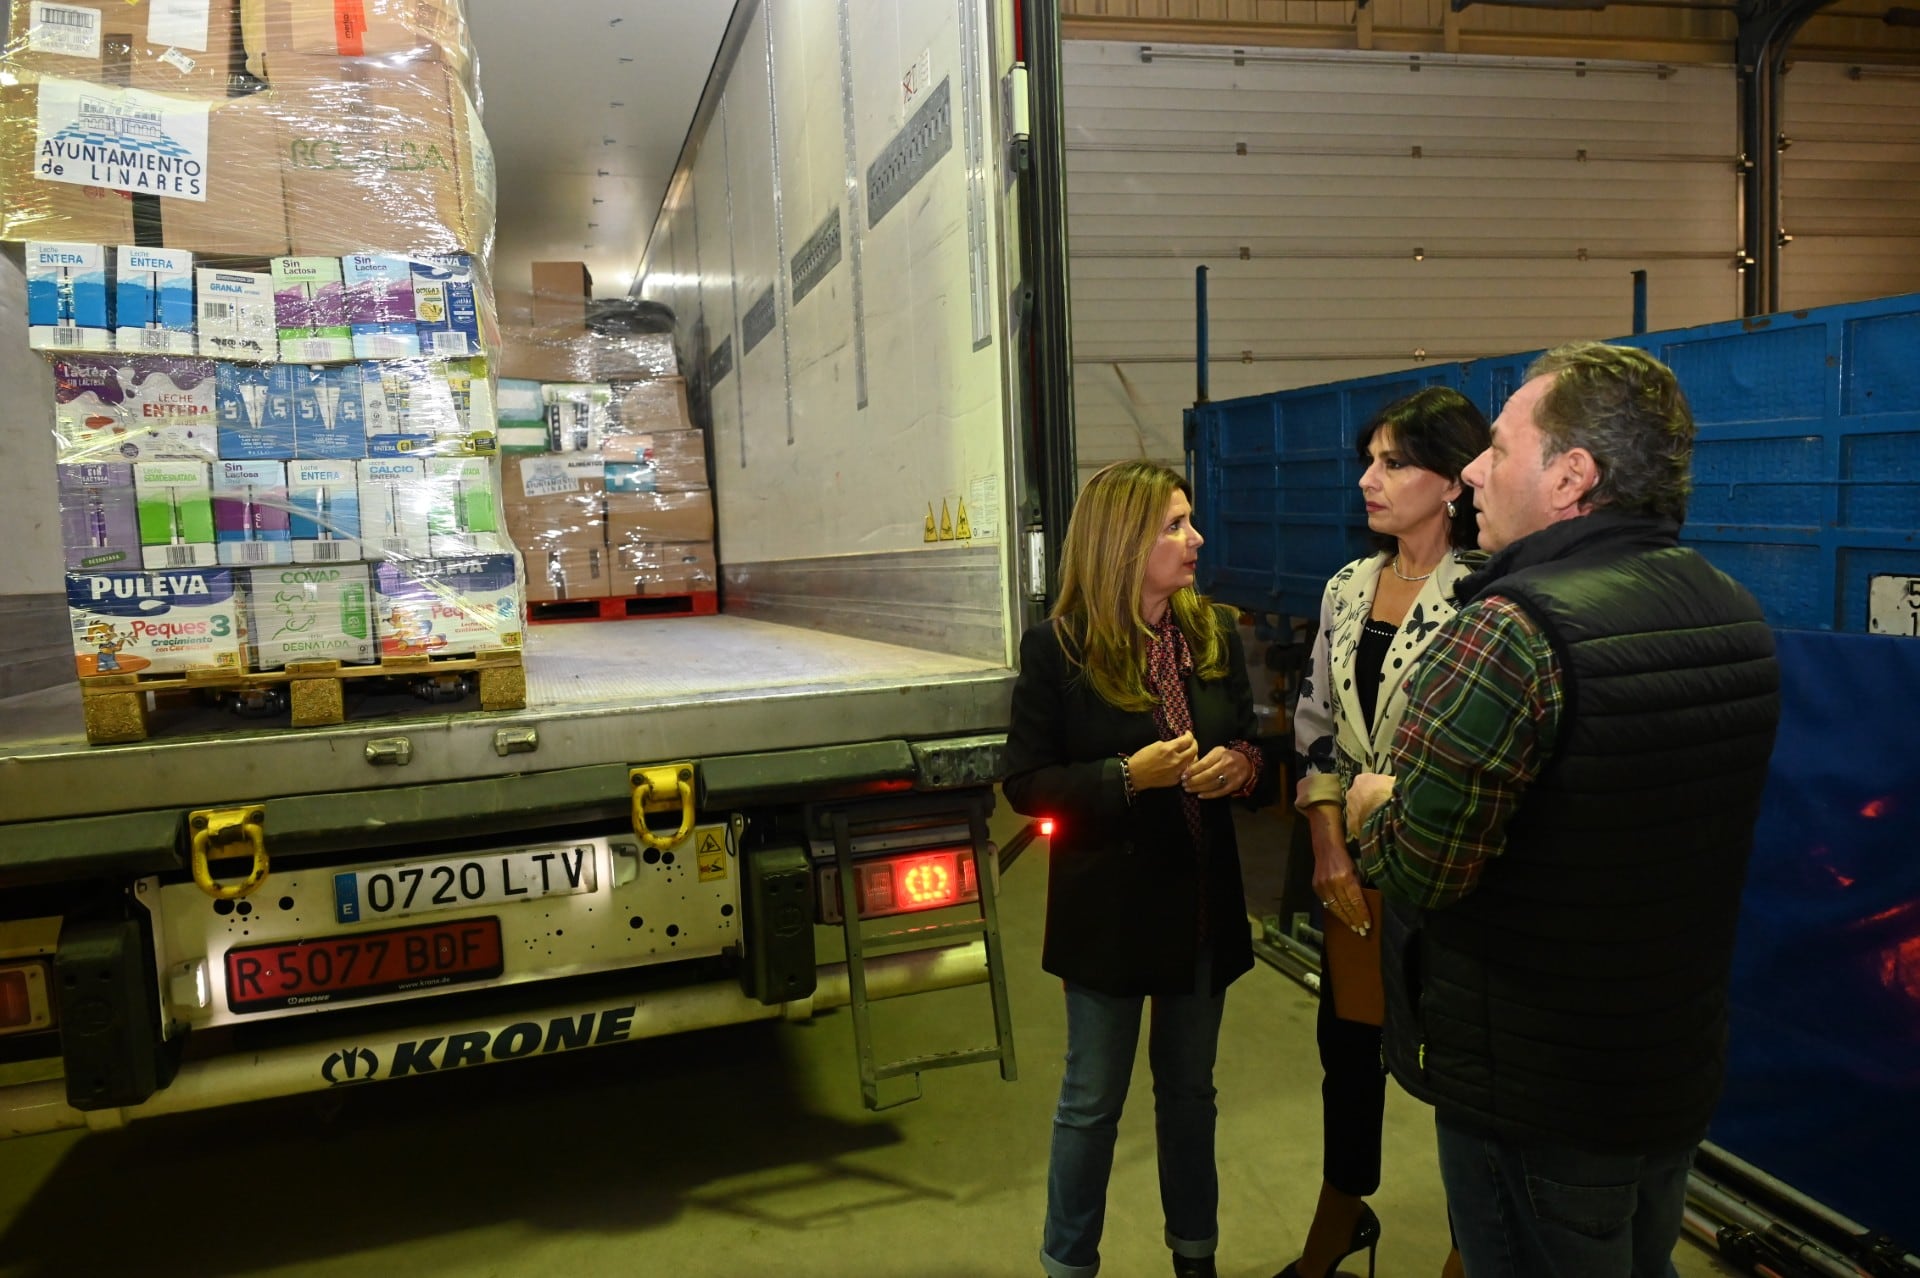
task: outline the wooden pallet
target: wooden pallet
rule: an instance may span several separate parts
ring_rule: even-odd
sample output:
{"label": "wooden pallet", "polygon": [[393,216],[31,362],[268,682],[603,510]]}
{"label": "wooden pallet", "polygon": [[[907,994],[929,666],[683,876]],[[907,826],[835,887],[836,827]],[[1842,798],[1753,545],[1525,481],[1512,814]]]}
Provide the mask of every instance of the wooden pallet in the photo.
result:
{"label": "wooden pallet", "polygon": [[481,710],[520,709],[526,705],[526,683],[520,650],[494,649],[467,656],[392,656],[371,664],[345,664],[332,660],[291,663],[282,670],[246,673],[211,670],[180,673],[121,673],[81,678],[84,720],[90,745],[139,742],[150,736],[150,700],[160,703],[205,692],[242,692],[285,687],[293,727],[333,726],[345,721],[344,685],[355,679],[418,679],[424,677],[453,677],[476,672]]}
{"label": "wooden pallet", "polygon": [[557,600],[527,601],[528,621],[541,624],[682,616],[705,616],[718,614],[718,592],[706,591],[675,594],[656,594]]}

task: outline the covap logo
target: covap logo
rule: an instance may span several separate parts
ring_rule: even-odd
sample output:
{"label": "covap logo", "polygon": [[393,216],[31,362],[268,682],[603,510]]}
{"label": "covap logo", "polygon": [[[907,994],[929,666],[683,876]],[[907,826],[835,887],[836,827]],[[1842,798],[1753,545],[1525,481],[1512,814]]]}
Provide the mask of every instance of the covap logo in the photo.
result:
{"label": "covap logo", "polygon": [[330,1086],[336,1086],[371,1081],[376,1077],[379,1069],[379,1059],[375,1053],[363,1047],[349,1046],[336,1051],[327,1057],[322,1066],[321,1073]]}

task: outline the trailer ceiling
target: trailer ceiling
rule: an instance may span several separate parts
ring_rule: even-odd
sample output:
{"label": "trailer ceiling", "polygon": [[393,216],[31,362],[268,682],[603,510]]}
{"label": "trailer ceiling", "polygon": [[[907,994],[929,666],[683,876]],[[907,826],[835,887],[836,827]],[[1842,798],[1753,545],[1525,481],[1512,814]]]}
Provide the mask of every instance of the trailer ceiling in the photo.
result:
{"label": "trailer ceiling", "polygon": [[592,273],[597,297],[624,297],[632,280],[732,9],[734,0],[649,0],[570,0],[556,4],[530,4],[523,0],[468,0],[469,18],[480,61],[485,123],[498,166],[500,208],[495,281],[502,290],[524,290],[530,286],[529,263],[536,260],[584,260]]}

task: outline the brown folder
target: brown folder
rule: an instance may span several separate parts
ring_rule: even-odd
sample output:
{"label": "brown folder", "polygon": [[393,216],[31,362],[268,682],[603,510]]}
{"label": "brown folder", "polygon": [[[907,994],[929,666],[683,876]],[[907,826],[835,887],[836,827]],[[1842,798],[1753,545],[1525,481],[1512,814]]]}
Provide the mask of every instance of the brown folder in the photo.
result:
{"label": "brown folder", "polygon": [[1372,925],[1365,936],[1360,936],[1338,919],[1329,917],[1325,921],[1324,964],[1329,973],[1333,990],[1335,1015],[1340,1019],[1380,1027],[1384,1018],[1384,997],[1381,968],[1382,903],[1379,891],[1368,888],[1361,890]]}

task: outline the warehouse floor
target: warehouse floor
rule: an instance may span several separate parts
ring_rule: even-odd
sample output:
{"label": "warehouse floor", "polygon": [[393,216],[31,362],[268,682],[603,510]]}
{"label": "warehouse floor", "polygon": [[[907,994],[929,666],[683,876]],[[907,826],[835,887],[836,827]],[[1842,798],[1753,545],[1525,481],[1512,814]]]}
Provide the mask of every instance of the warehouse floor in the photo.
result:
{"label": "warehouse floor", "polygon": [[[862,1110],[845,1011],[805,1024],[761,1024],[132,1125],[118,1132],[40,1136],[0,1144],[0,1275],[80,1275],[673,1275],[680,1278],[749,1274],[956,1278],[1035,1274],[1050,1114],[1060,1076],[1064,1021],[1058,984],[1037,969],[1046,866],[1038,846],[1012,867],[1001,898],[1020,1061],[1019,1081],[1003,1084],[988,1065],[927,1074],[921,1101],[876,1114]],[[1230,993],[1219,1065],[1222,1275],[1264,1278],[1295,1257],[1318,1185],[1319,1121],[1312,997],[1275,971],[1260,965]],[[1394,1089],[1389,1100],[1386,1183],[1374,1203],[1385,1225],[1378,1271],[1387,1278],[1437,1275],[1446,1238],[1429,1111]],[[1149,1096],[1143,1059],[1117,1153],[1104,1270],[1117,1278],[1168,1273],[1157,1205]],[[979,1039],[988,1024],[985,991],[975,987],[878,1006],[883,1051],[903,1054]],[[1685,1276],[1731,1273],[1685,1242],[1676,1257]],[[1278,857],[1279,840],[1254,837],[1248,860]],[[1016,828],[1003,809],[998,832]]]}

